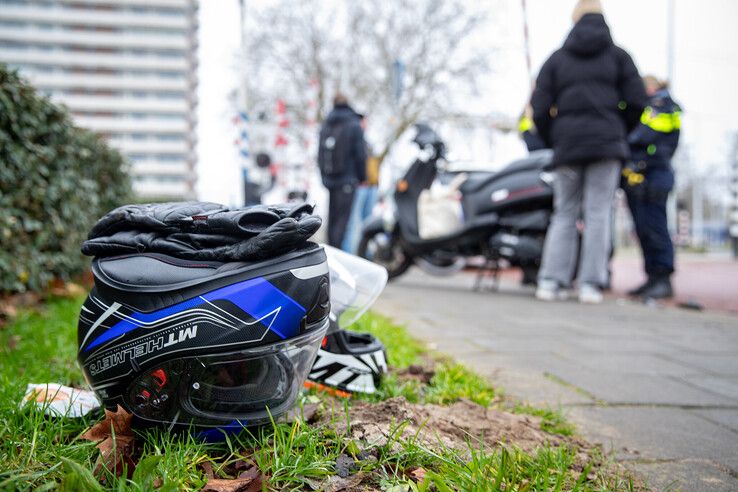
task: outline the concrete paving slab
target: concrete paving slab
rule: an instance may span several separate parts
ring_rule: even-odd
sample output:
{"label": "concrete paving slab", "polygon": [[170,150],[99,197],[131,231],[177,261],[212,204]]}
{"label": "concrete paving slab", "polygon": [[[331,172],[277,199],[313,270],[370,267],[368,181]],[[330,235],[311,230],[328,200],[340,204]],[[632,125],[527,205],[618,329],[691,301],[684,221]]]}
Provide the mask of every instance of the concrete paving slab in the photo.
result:
{"label": "concrete paving slab", "polygon": [[590,352],[605,352],[613,354],[678,354],[683,351],[674,347],[666,346],[661,338],[655,335],[650,339],[625,337],[605,337],[597,335],[592,335],[572,341],[572,343],[579,347],[583,353]]}
{"label": "concrete paving slab", "polygon": [[631,465],[636,471],[648,477],[647,485],[657,491],[669,491],[700,492],[704,491],[717,492],[733,492],[738,489],[738,480],[717,465],[708,461],[694,460],[686,460],[674,462],[642,463],[637,462]]}
{"label": "concrete paving slab", "polygon": [[[725,329],[721,323],[709,323],[705,320],[690,318],[691,322],[681,321],[670,326],[664,326],[657,328],[657,332],[667,346],[673,347],[687,354],[694,354],[696,358],[702,355],[722,355],[733,356],[738,355],[738,330],[735,326],[729,330]],[[701,315],[708,317],[708,313]]]}
{"label": "concrete paving slab", "polygon": [[709,375],[700,377],[698,376],[691,375],[680,378],[689,384],[694,387],[732,398],[738,400],[738,377],[734,377],[730,378],[726,377],[714,376]]}
{"label": "concrete paving slab", "polygon": [[[515,396],[527,403],[558,408],[568,405],[591,404],[595,402],[590,396],[575,389],[561,384],[545,376],[545,367],[555,355],[552,355],[545,360],[539,356],[527,354],[492,354],[484,353],[456,354],[456,360],[469,367],[475,368],[477,372],[492,379],[502,388],[515,388]],[[565,364],[566,360],[561,359],[560,363]]]}
{"label": "concrete paving slab", "polygon": [[738,440],[738,409],[702,409],[698,410],[693,410],[692,413],[707,419],[712,422],[723,426],[737,433],[735,437]]}
{"label": "concrete paving slab", "polygon": [[524,339],[498,336],[494,337],[479,337],[477,344],[481,347],[488,349],[493,353],[549,353],[553,354],[568,353],[575,353],[576,349],[561,338],[548,335],[550,336],[534,337]]}
{"label": "concrete paving slab", "polygon": [[670,360],[661,358],[653,354],[643,353],[634,353],[630,352],[615,354],[608,352],[592,352],[584,354],[580,353],[576,354],[576,362],[585,367],[595,370],[602,370],[621,374],[665,375],[702,377],[697,369],[674,362]]}
{"label": "concrete paving slab", "polygon": [[732,348],[736,350],[734,354],[706,354],[684,353],[677,356],[665,356],[680,363],[687,365],[718,375],[732,376],[738,378],[738,343]]}
{"label": "concrete paving slab", "polygon": [[696,458],[695,450],[699,450],[699,459],[713,461],[728,468],[729,458],[738,456],[738,441],[733,433],[685,410],[675,408],[571,407],[568,414],[576,423],[580,423],[583,435],[592,441],[600,443],[607,449],[615,452],[624,459],[655,460],[683,460]]}
{"label": "concrete paving slab", "polygon": [[551,370],[551,374],[574,386],[582,389],[594,395],[599,399],[610,404],[624,404],[692,406],[738,405],[738,398],[732,398],[688,385],[681,381],[665,376],[645,374],[629,374],[622,372],[598,370],[573,370],[569,367],[563,366]]}

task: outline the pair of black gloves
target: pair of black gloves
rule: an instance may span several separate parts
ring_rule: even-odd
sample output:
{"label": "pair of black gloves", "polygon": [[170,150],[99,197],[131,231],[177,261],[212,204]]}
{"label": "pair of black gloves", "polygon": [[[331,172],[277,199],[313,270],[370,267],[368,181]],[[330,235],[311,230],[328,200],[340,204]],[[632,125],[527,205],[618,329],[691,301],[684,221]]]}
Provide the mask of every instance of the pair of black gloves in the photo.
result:
{"label": "pair of black gloves", "polygon": [[220,204],[205,202],[175,202],[167,203],[122,206],[108,213],[96,223],[82,247],[82,252],[87,256],[105,257],[148,252],[168,254],[182,259],[209,261],[256,261],[286,253],[300,247],[318,230],[321,224],[321,218],[313,213],[313,206],[308,204],[267,206],[262,205],[232,209]]}

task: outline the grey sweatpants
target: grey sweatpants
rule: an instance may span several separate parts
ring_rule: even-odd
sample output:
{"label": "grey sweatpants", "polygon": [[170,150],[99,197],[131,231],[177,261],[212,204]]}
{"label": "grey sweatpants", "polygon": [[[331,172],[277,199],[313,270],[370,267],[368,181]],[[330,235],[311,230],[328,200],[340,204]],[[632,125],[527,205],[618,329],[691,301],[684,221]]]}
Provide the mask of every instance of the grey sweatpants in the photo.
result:
{"label": "grey sweatpants", "polygon": [[554,192],[554,213],[546,236],[541,267],[539,273],[539,279],[554,280],[564,286],[570,285],[573,277],[579,246],[576,222],[581,217],[584,221],[584,228],[577,280],[578,285],[590,284],[602,287],[607,283],[607,269],[612,238],[611,218],[614,195],[618,185],[621,166],[618,160],[603,160],[581,165],[563,165],[556,168],[553,186]]}

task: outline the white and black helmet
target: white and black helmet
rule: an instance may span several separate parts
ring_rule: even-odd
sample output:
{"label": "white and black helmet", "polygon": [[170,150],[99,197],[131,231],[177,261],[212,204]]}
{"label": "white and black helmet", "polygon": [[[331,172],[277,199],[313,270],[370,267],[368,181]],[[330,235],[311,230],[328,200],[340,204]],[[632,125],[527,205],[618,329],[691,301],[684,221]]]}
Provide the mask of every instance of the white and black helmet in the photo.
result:
{"label": "white and black helmet", "polygon": [[351,393],[375,393],[382,377],[387,371],[385,348],[382,343],[370,334],[345,330],[359,319],[374,302],[386,285],[387,273],[385,269],[366,260],[325,245],[330,272],[331,290],[330,298],[331,302],[330,326],[327,334],[323,340],[315,362],[307,379],[313,384],[325,386]]}

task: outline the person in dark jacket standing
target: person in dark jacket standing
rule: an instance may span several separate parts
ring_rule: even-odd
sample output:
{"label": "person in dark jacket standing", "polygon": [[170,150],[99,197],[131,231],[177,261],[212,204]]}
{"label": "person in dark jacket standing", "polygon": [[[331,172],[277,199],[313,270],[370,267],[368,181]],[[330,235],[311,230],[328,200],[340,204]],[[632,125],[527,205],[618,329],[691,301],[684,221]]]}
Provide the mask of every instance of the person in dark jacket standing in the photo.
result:
{"label": "person in dark jacket standing", "polygon": [[631,161],[623,170],[623,185],[643,254],[647,281],[639,287],[629,291],[629,295],[650,299],[671,298],[673,294],[670,278],[674,270],[674,249],[668,229],[666,207],[668,196],[674,186],[674,175],[671,165],[671,160],[678,146],[681,124],[681,107],[671,98],[666,84],[651,75],[643,78],[649,98],[648,106],[643,112],[640,123],[628,138],[631,149]]}
{"label": "person in dark jacket standing", "polygon": [[[571,283],[577,257],[579,262],[577,283],[580,303],[597,303],[602,301],[601,289],[608,281],[607,265],[611,243],[611,224],[612,204],[622,164],[630,155],[626,137],[638,122],[645,105],[646,93],[636,67],[628,53],[614,44],[604,18],[599,0],[580,0],[573,13],[574,24],[562,48],[553,53],[541,68],[531,100],[534,122],[545,143],[553,149],[554,183],[554,211],[546,237],[536,296],[543,300],[555,300],[565,297],[565,289]],[[579,256],[576,223],[580,216],[585,223]]]}
{"label": "person in dark jacket standing", "polygon": [[328,241],[331,246],[341,248],[350,216],[356,188],[366,180],[366,148],[363,131],[360,122],[360,117],[349,105],[346,97],[339,93],[334,97],[334,107],[322,125],[320,133],[318,162],[323,182],[329,192],[328,231]]}

